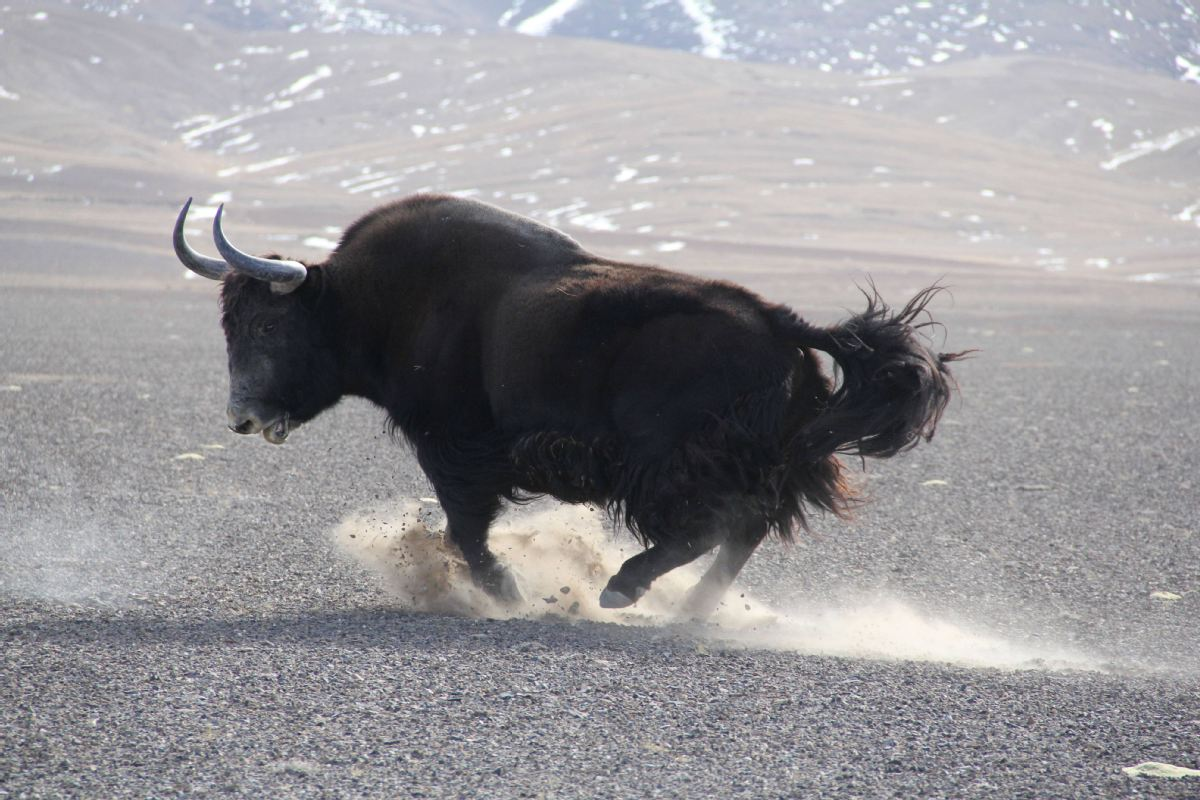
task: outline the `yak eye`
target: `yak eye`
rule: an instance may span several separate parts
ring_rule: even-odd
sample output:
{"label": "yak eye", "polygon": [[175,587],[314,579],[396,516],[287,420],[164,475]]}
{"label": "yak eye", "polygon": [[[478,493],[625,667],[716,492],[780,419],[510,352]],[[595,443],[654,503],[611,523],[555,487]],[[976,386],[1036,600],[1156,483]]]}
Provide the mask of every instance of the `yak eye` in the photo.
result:
{"label": "yak eye", "polygon": [[270,334],[277,328],[277,321],[264,321],[258,324],[259,333],[264,334]]}

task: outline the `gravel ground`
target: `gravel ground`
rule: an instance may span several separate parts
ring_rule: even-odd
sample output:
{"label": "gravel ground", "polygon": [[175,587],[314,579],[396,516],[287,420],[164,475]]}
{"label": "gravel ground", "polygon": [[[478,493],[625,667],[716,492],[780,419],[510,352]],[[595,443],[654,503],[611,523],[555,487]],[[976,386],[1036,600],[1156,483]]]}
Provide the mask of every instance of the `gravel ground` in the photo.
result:
{"label": "gravel ground", "polygon": [[[884,601],[900,604],[934,630],[971,630],[1035,655],[1013,670],[898,658],[881,644],[870,657],[810,647],[745,647],[704,625],[641,626],[555,618],[494,620],[413,612],[331,542],[330,531],[350,514],[430,492],[408,452],[388,438],[379,412],[349,401],[277,447],[223,431],[224,355],[211,286],[9,285],[0,301],[0,797],[347,796],[414,797],[1197,797],[1200,779],[1130,778],[1121,769],[1147,760],[1200,768],[1200,526],[1200,361],[1195,290],[1099,283],[1067,292],[1047,277],[1046,285],[966,288],[942,310],[951,348],[980,347],[984,352],[958,369],[963,392],[934,443],[868,471],[872,501],[852,524],[823,520],[817,535],[791,548],[767,544],[744,572],[742,591],[797,618],[817,607],[831,614],[826,632]],[[775,276],[754,287],[806,310],[795,286]]]}

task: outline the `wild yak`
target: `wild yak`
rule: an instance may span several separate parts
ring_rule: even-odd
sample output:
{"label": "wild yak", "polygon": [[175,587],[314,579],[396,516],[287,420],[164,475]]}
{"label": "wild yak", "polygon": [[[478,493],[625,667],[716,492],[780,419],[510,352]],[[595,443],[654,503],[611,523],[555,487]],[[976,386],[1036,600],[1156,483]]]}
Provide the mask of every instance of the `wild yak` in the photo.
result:
{"label": "wild yak", "polygon": [[[230,383],[228,428],[276,443],[347,395],[364,397],[386,410],[391,426],[410,442],[447,516],[449,538],[461,551],[477,584],[502,601],[520,598],[517,582],[487,547],[488,530],[504,498],[517,501],[541,495],[604,507],[646,546],[608,580],[600,605],[613,609],[636,603],[657,577],[719,546],[718,555],[684,604],[697,617],[709,614],[759,543],[772,531],[785,540],[808,525],[806,505],[845,516],[855,497],[837,455],[889,457],[932,435],[953,389],[947,365],[963,354],[936,354],[921,341],[922,315],[938,287],[926,288],[895,313],[872,290],[865,310],[832,327],[819,327],[737,285],[599,257],[551,227],[474,200],[421,194],[373,210],[351,225],[325,262],[317,264],[243,254],[225,239],[219,207],[212,227],[219,258],[201,255],[188,246],[183,231],[191,199],[180,210],[174,233],[175,252],[188,269],[220,281]],[[836,388],[813,351],[829,353],[842,373]]]}

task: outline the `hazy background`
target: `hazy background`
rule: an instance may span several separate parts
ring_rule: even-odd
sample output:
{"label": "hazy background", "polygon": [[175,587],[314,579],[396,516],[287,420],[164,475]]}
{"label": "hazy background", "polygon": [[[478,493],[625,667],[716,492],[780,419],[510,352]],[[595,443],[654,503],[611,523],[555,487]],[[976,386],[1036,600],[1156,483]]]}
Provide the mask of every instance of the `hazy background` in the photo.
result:
{"label": "hazy background", "polygon": [[[558,226],[603,253],[743,276],[755,271],[838,272],[838,284],[884,265],[949,276],[959,286],[983,279],[1047,281],[1047,292],[1087,280],[1197,284],[1200,237],[1200,19],[1190,2],[825,2],[436,2],[103,2],[7,2],[0,11],[0,222],[6,283],[47,280],[37,247],[48,235],[73,243],[56,266],[90,281],[104,280],[120,261],[123,280],[167,281],[161,249],[169,214],[189,194],[202,206],[230,200],[231,233],[244,247],[318,259],[354,217],[378,203],[426,189],[480,197]],[[207,238],[202,208],[192,230]]]}

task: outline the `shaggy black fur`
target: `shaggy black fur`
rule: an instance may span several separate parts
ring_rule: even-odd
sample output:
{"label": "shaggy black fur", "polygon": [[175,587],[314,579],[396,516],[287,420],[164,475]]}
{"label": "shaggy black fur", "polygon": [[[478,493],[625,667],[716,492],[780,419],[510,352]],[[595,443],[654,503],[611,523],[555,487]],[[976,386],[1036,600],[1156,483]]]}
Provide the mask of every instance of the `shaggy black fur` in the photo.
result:
{"label": "shaggy black fur", "polygon": [[[292,295],[273,294],[265,285],[234,274],[224,281],[224,320],[230,355],[231,395],[302,423],[347,394],[364,396],[386,409],[395,430],[411,442],[449,517],[450,531],[482,584],[501,596],[513,590],[485,543],[501,497],[519,501],[538,494],[604,506],[646,544],[676,554],[623,567],[617,599],[633,601],[660,572],[723,541],[725,525],[745,532],[743,551],[728,560],[734,573],[767,529],[786,539],[808,524],[806,506],[844,515],[854,499],[837,454],[888,458],[932,435],[954,387],[946,365],[962,356],[929,351],[919,335],[922,314],[939,289],[926,289],[894,313],[872,289],[864,311],[831,328],[817,327],[735,285],[599,258],[550,228],[480,203],[443,196],[419,196],[375,210],[354,224],[326,263],[310,267],[308,280]],[[836,390],[812,351],[830,353],[843,376]]]}

